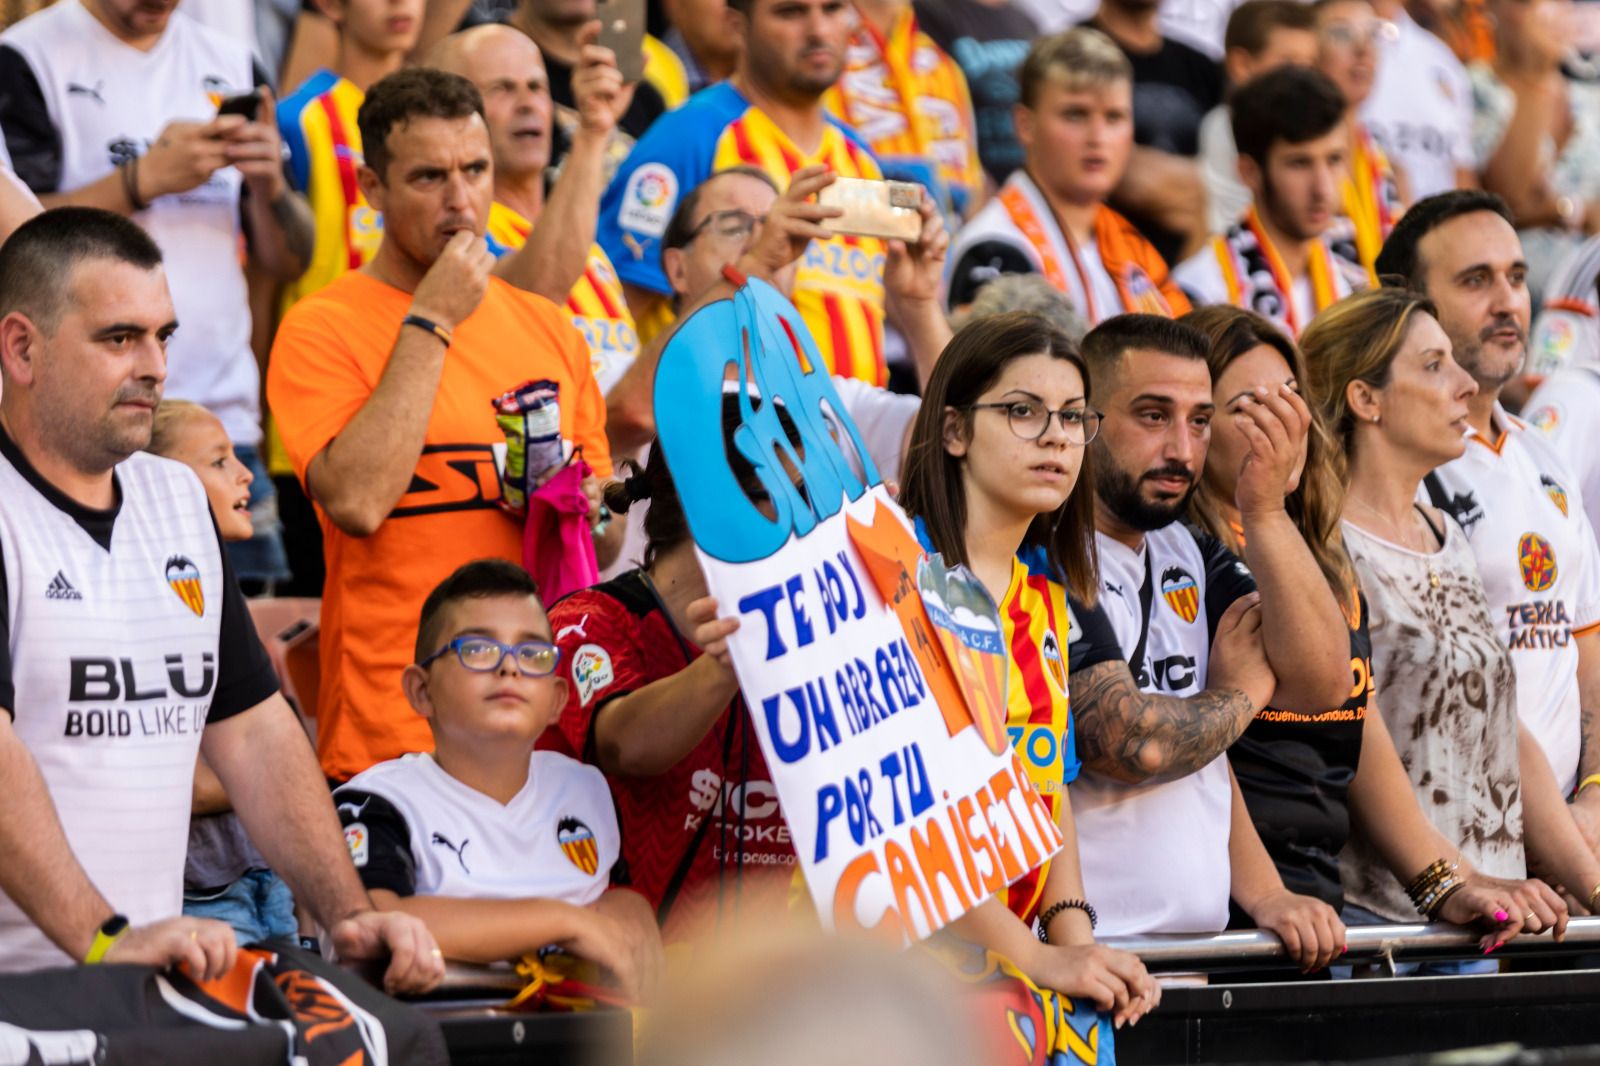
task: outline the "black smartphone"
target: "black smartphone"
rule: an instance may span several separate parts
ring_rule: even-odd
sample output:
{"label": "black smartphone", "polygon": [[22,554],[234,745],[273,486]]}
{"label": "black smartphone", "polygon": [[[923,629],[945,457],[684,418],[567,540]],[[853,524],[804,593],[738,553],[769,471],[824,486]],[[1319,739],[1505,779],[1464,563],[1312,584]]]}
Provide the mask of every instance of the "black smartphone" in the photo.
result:
{"label": "black smartphone", "polygon": [[250,121],[257,120],[262,100],[262,91],[258,88],[246,93],[229,96],[220,101],[217,116],[230,115],[239,115]]}
{"label": "black smartphone", "polygon": [[642,79],[644,67],[643,41],[646,25],[646,6],[644,0],[599,0],[596,7],[596,16],[603,24],[596,43],[614,50],[621,75],[626,83],[636,83]]}

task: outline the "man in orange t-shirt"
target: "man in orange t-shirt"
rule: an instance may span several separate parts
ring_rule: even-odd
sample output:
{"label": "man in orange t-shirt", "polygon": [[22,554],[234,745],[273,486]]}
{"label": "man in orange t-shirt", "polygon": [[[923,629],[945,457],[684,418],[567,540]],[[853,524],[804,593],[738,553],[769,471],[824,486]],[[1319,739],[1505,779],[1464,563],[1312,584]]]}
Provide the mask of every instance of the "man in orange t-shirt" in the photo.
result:
{"label": "man in orange t-shirt", "polygon": [[[384,240],[370,262],[292,307],[278,330],[268,373],[268,394],[287,453],[322,518],[328,575],[322,608],[318,748],[324,774],[340,782],[380,761],[433,747],[426,723],[408,708],[399,681],[414,642],[418,607],[432,586],[464,562],[488,556],[521,562],[522,525],[496,507],[501,492],[493,446],[504,441],[490,401],[530,378],[558,382],[562,437],[579,446],[596,475],[584,484],[594,504],[612,469],[605,432],[605,407],[583,338],[554,304],[493,278],[484,232],[493,190],[491,152],[481,97],[468,80],[434,70],[409,68],[374,84],[358,115],[367,161],[359,173],[363,195],[385,218]],[[620,547],[621,523],[607,526],[597,505],[592,529],[602,566]]]}

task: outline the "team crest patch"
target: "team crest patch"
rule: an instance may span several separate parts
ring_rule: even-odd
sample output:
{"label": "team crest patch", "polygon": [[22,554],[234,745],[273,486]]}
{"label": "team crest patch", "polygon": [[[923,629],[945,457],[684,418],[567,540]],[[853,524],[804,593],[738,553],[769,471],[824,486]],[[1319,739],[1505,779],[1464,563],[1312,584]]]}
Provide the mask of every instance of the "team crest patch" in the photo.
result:
{"label": "team crest patch", "polygon": [[622,229],[635,231],[648,237],[659,238],[663,236],[675,208],[678,196],[678,180],[676,174],[666,165],[657,162],[643,164],[629,176],[624,188],[618,222]]}
{"label": "team crest patch", "polygon": [[344,828],[344,838],[354,866],[362,869],[367,863],[369,855],[369,836],[365,825],[360,822],[354,822]]}
{"label": "team crest patch", "polygon": [[1556,405],[1546,405],[1533,412],[1527,419],[1530,425],[1548,434],[1554,432],[1559,424],[1561,416],[1561,409]]}
{"label": "team crest patch", "polygon": [[186,556],[176,555],[169,558],[165,565],[165,576],[169,585],[185,605],[197,616],[203,617],[205,605],[201,576],[197,566]]}
{"label": "team crest patch", "polygon": [[612,684],[614,680],[614,672],[609,653],[602,647],[593,643],[581,645],[577,650],[572,661],[572,677],[578,693],[580,704],[586,706],[594,695]]}
{"label": "team crest patch", "polygon": [[1053,631],[1046,631],[1041,642],[1041,650],[1047,672],[1058,691],[1063,695],[1067,694],[1067,676],[1066,667],[1058,639]]}
{"label": "team crest patch", "polygon": [[1557,482],[1547,475],[1541,475],[1540,482],[1546,493],[1559,509],[1564,516],[1568,516],[1568,498],[1565,489]]}
{"label": "team crest patch", "polygon": [[591,830],[580,820],[570,816],[561,818],[558,824],[557,838],[564,855],[586,875],[594,875],[598,869],[599,863],[598,844]]}
{"label": "team crest patch", "polygon": [[1518,546],[1519,562],[1522,578],[1526,587],[1532,592],[1542,592],[1550,590],[1559,572],[1550,543],[1536,533],[1528,532],[1521,537]]}
{"label": "team crest patch", "polygon": [[1195,579],[1180,567],[1170,567],[1163,571],[1161,579],[1161,589],[1163,597],[1172,609],[1187,623],[1193,623],[1197,617],[1199,608],[1198,587]]}

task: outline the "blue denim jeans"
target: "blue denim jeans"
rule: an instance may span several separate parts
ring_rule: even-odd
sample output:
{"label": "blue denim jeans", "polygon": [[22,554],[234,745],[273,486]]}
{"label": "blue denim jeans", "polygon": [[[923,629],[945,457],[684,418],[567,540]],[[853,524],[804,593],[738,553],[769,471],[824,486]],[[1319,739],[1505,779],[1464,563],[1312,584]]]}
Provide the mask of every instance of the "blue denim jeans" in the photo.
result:
{"label": "blue denim jeans", "polygon": [[183,912],[186,916],[215,919],[226,923],[234,929],[241,946],[275,938],[295,938],[298,934],[293,897],[286,883],[270,870],[251,870],[223,890],[200,894],[185,892]]}
{"label": "blue denim jeans", "polygon": [[[1485,958],[1456,960],[1434,960],[1395,964],[1395,976],[1451,976],[1498,973],[1499,969],[1498,959]],[[1395,924],[1389,920],[1361,907],[1346,903],[1340,915],[1342,921],[1349,927]],[[1328,968],[1336,980],[1350,979],[1359,971],[1361,976],[1373,976],[1370,971],[1378,968],[1377,964],[1362,964],[1358,966],[1334,964]]]}
{"label": "blue denim jeans", "polygon": [[226,547],[237,578],[241,582],[264,583],[287,581],[291,576],[282,537],[282,526],[277,513],[276,493],[258,447],[235,444],[235,454],[255,477],[250,487],[250,514],[254,533],[249,540],[229,543]]}

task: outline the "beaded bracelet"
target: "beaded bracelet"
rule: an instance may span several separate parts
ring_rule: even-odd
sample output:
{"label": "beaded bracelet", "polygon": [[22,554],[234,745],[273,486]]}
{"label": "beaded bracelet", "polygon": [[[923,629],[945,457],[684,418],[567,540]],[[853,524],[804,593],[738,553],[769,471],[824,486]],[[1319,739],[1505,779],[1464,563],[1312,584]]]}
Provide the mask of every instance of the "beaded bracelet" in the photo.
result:
{"label": "beaded bracelet", "polygon": [[1049,944],[1048,925],[1065,909],[1082,909],[1091,921],[1091,931],[1097,927],[1098,919],[1096,909],[1084,899],[1073,899],[1055,902],[1038,917],[1038,936],[1041,942]]}
{"label": "beaded bracelet", "polygon": [[1430,921],[1436,920],[1446,901],[1457,891],[1465,886],[1465,880],[1459,878],[1451,877],[1439,885],[1429,897],[1425,899],[1423,903],[1418,905],[1418,910]]}
{"label": "beaded bracelet", "polygon": [[1451,883],[1460,880],[1455,877],[1457,867],[1441,858],[1430,864],[1407,885],[1405,890],[1412,903],[1421,911],[1425,911],[1428,902],[1436,901],[1439,893]]}

